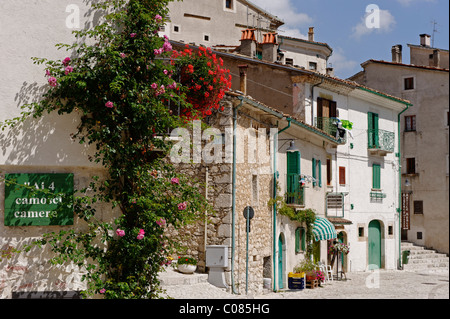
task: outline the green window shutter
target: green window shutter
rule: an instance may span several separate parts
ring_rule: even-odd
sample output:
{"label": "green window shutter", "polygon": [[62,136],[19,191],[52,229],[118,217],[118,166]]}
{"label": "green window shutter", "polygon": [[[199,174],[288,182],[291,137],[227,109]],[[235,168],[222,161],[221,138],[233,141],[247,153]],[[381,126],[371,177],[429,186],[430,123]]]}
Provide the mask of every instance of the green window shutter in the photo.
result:
{"label": "green window shutter", "polygon": [[295,252],[298,253],[300,252],[301,244],[301,228],[297,228],[295,232]]}
{"label": "green window shutter", "polygon": [[302,251],[306,251],[306,232],[304,228],[301,228],[301,249]]}
{"label": "green window shutter", "polygon": [[322,175],[321,162],[319,159],[318,164],[318,171],[319,187],[322,187]]}
{"label": "green window shutter", "polygon": [[316,160],[314,157],[312,160],[312,176],[314,179],[313,183],[313,187],[316,186],[317,182],[316,181],[317,176],[316,171]]}
{"label": "green window shutter", "polygon": [[300,152],[296,151],[298,152],[287,152],[287,174],[300,174]]}
{"label": "green window shutter", "polygon": [[379,137],[378,139],[379,133],[378,134],[379,127],[379,118],[378,114],[370,112],[368,112],[368,147],[371,148],[378,148],[379,146]]}
{"label": "green window shutter", "polygon": [[373,179],[372,188],[375,189],[381,189],[381,182],[380,180],[381,168],[379,164],[373,164]]}

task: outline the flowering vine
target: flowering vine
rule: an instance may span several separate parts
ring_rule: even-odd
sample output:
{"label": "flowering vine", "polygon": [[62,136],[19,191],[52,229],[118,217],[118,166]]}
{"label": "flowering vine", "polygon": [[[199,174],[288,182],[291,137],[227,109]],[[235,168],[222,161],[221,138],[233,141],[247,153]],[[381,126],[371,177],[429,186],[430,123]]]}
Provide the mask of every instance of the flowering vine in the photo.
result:
{"label": "flowering vine", "polygon": [[[57,46],[68,49],[69,57],[56,61],[34,57],[35,64],[45,64],[46,89],[41,101],[23,106],[22,119],[7,121],[5,125],[13,125],[30,117],[38,118],[47,113],[70,114],[80,117],[80,125],[72,136],[80,142],[95,145],[95,152],[89,155],[89,160],[101,164],[107,173],[105,178],[94,177],[88,188],[79,190],[74,200],[74,212],[88,227],[45,234],[34,244],[50,246],[55,255],[50,261],[56,265],[71,261],[83,271],[83,280],[88,283],[84,295],[100,294],[105,298],[156,298],[160,296],[158,274],[177,244],[165,232],[168,225],[179,228],[202,217],[207,205],[196,181],[179,174],[165,158],[172,146],[163,135],[171,128],[185,124],[185,120],[171,113],[168,102],[179,104],[187,116],[199,110],[205,115],[218,106],[218,101],[229,86],[228,72],[217,66],[222,63],[208,50],[202,50],[198,56],[180,54],[180,63],[188,63],[189,75],[183,70],[180,82],[176,80],[177,64],[165,63],[163,58],[176,57],[168,38],[159,36],[158,32],[167,19],[167,5],[170,0],[105,0],[91,3],[93,9],[105,14],[104,22],[90,30],[74,31],[75,36],[80,39],[91,38],[86,42]],[[97,203],[102,203],[118,216],[112,220],[102,220],[102,215],[97,210]],[[206,109],[201,106],[202,101],[208,101]]]}

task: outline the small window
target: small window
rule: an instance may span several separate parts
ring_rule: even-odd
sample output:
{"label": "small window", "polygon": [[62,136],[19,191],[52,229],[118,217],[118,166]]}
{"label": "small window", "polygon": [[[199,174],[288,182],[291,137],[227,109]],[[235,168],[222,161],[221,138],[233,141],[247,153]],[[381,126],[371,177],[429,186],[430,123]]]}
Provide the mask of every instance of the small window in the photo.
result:
{"label": "small window", "polygon": [[331,159],[327,159],[327,185],[331,185],[332,175],[332,170]]}
{"label": "small window", "polygon": [[295,253],[300,253],[301,251],[305,251],[306,247],[306,232],[304,228],[302,227],[298,227],[295,232]]}
{"label": "small window", "polygon": [[285,64],[288,65],[289,65],[293,66],[294,64],[294,60],[291,58],[286,58],[285,60]]}
{"label": "small window", "polygon": [[345,171],[345,167],[339,167],[339,184],[341,185],[345,185],[346,183]]}
{"label": "small window", "polygon": [[364,237],[364,227],[358,227],[358,237]]}
{"label": "small window", "polygon": [[252,178],[252,189],[253,205],[256,206],[258,205],[258,177],[257,175],[253,175]]}
{"label": "small window", "polygon": [[180,26],[176,25],[174,25],[173,28],[173,32],[178,33],[180,32]]}
{"label": "small window", "polygon": [[393,226],[388,226],[388,235],[393,235]]}
{"label": "small window", "polygon": [[315,70],[313,71],[317,70],[317,63],[315,62],[309,62],[309,70]]}
{"label": "small window", "polygon": [[415,158],[407,158],[406,161],[406,173],[409,174],[414,174],[416,173],[415,166],[416,166],[415,162]]}
{"label": "small window", "polygon": [[210,40],[210,36],[208,35],[204,35],[204,41],[209,42]]}
{"label": "small window", "polygon": [[404,78],[404,90],[413,90],[415,88],[414,77],[407,77],[409,78]]}
{"label": "small window", "polygon": [[416,116],[414,115],[412,116],[405,116],[405,131],[416,131]]}
{"label": "small window", "polygon": [[414,214],[423,214],[423,201],[414,201]]}
{"label": "small window", "polygon": [[423,238],[423,233],[421,232],[417,232],[417,238],[418,240],[422,240]]}
{"label": "small window", "polygon": [[225,7],[228,9],[233,9],[233,0],[225,0]]}

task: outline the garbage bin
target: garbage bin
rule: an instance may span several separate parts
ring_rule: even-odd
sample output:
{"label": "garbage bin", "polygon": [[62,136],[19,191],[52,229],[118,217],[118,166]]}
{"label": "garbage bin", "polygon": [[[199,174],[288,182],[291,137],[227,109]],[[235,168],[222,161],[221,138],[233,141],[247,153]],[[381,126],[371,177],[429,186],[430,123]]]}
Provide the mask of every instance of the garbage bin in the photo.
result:
{"label": "garbage bin", "polygon": [[410,250],[405,250],[404,252],[403,250],[402,263],[404,264],[408,264],[410,252]]}

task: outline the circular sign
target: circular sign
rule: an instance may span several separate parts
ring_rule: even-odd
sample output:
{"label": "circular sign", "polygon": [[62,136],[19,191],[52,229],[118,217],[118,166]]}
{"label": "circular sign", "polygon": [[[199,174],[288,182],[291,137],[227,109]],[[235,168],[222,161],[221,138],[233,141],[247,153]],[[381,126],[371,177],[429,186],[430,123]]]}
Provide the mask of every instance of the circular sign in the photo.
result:
{"label": "circular sign", "polygon": [[250,206],[248,206],[244,209],[243,214],[245,219],[252,219],[254,216],[254,211],[252,207]]}

